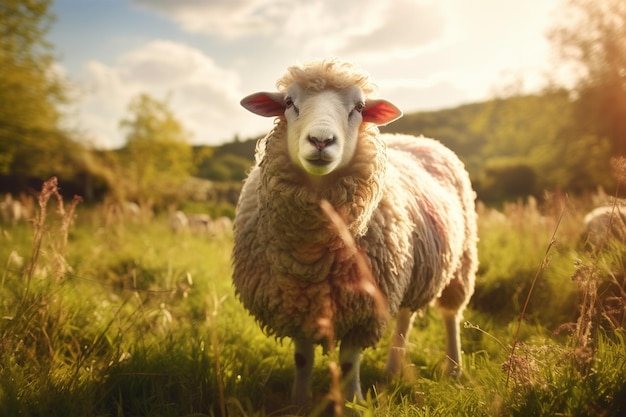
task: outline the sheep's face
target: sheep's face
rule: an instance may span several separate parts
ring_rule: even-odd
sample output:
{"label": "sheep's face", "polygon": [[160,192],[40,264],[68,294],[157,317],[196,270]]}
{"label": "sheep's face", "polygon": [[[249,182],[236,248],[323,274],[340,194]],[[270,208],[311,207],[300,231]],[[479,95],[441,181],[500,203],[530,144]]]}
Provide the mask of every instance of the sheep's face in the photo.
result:
{"label": "sheep's face", "polygon": [[366,102],[359,88],[353,86],[343,90],[328,89],[314,92],[303,90],[299,85],[295,84],[288,89],[285,99],[286,110],[284,114],[287,121],[288,131],[288,148],[292,161],[309,174],[318,176],[325,175],[349,163],[355,150],[359,127],[362,122],[362,111]]}
{"label": "sheep's face", "polygon": [[323,176],[349,164],[356,148],[360,124],[364,122],[383,124],[390,122],[401,116],[401,111],[392,104],[384,100],[366,101],[360,88],[353,86],[342,89],[324,89],[320,91],[306,90],[296,83],[288,88],[286,93],[257,93],[242,99],[241,104],[247,109],[262,116],[281,116],[286,119],[288,128],[288,148],[291,161],[312,176]]}

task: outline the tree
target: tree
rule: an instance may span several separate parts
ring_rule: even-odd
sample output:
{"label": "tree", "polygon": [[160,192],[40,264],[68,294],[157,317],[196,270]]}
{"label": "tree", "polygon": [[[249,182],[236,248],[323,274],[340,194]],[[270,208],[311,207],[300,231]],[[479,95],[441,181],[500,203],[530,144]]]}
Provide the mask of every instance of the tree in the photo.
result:
{"label": "tree", "polygon": [[607,138],[611,144],[612,154],[617,155],[626,155],[626,3],[622,0],[569,0],[561,19],[551,31],[549,37],[557,49],[561,60],[572,65],[577,76],[577,83],[573,90],[577,105],[575,117],[581,134],[588,137]]}
{"label": "tree", "polygon": [[33,177],[47,175],[70,165],[66,160],[75,150],[75,145],[59,127],[61,114],[57,106],[65,101],[65,86],[54,70],[54,60],[51,53],[52,47],[44,38],[53,20],[51,12],[51,0],[0,0],[0,175],[23,175]]}
{"label": "tree", "polygon": [[159,101],[146,94],[141,94],[130,102],[128,109],[130,114],[128,118],[122,120],[119,125],[126,133],[127,144],[122,153],[122,162],[130,180],[128,185],[130,196],[140,200],[153,200],[161,198],[164,194],[173,193],[179,185],[189,177],[193,169],[193,160],[192,149],[188,142],[190,135],[176,118],[168,106],[167,101]]}
{"label": "tree", "polygon": [[481,198],[491,198],[514,197],[531,193],[538,195],[545,190],[560,189],[578,192],[596,188],[598,184],[606,185],[602,173],[608,158],[608,152],[605,141],[592,136],[584,135],[572,126],[575,120],[572,115],[573,106],[567,92],[563,90],[546,91],[541,95],[516,96],[493,100],[485,104],[484,109],[472,122],[470,129],[473,135],[482,137],[485,143],[481,150],[482,161],[480,174],[477,182],[483,192]]}

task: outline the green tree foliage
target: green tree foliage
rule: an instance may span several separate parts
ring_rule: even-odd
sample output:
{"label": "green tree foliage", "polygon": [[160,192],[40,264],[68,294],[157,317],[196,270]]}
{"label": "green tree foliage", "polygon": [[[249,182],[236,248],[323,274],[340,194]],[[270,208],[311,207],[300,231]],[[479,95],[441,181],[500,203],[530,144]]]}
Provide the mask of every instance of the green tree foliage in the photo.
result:
{"label": "green tree foliage", "polygon": [[238,136],[235,136],[232,142],[223,144],[215,149],[215,156],[221,156],[227,154],[232,154],[248,160],[251,166],[255,159],[254,157],[257,144],[258,140],[263,137],[250,138],[245,140],[241,140]]}
{"label": "green tree foliage", "polygon": [[196,175],[201,178],[219,182],[229,182],[231,181],[240,182],[245,179],[247,175],[254,163],[254,158],[256,146],[258,138],[248,139],[244,141],[235,136],[232,142],[226,143],[216,147],[204,146],[198,146],[194,147],[194,164],[197,170]]}
{"label": "green tree foliage", "polygon": [[539,195],[545,190],[559,189],[574,192],[580,192],[608,184],[606,171],[609,152],[608,141],[589,135],[580,134],[579,122],[575,117],[575,107],[567,91],[560,89],[536,95],[513,96],[436,112],[411,114],[385,128],[384,131],[408,133],[436,138],[456,152],[466,164],[480,198],[489,201],[513,200],[525,195]]}
{"label": "green tree foliage", "polygon": [[626,3],[622,0],[569,0],[566,5],[565,12],[549,34],[563,62],[572,64],[578,79],[574,91],[576,98],[576,114],[580,135],[589,138],[606,138],[610,141],[612,154],[617,155],[626,155]]}
{"label": "green tree foliage", "polygon": [[466,167],[475,179],[485,163],[482,155],[482,149],[485,145],[485,140],[479,133],[469,129],[475,119],[483,113],[486,103],[472,103],[455,108],[429,112],[422,112],[407,114],[390,125],[381,127],[381,132],[402,133],[418,136],[422,135],[437,139],[463,157]]}
{"label": "green tree foliage", "polygon": [[62,174],[68,170],[70,160],[82,151],[77,147],[58,126],[61,116],[57,106],[65,101],[65,86],[54,70],[54,61],[51,52],[52,46],[44,39],[53,19],[51,12],[51,0],[0,0],[0,175],[21,175],[33,177],[54,174]]}
{"label": "green tree foliage", "polygon": [[574,107],[566,90],[556,90],[537,95],[511,97],[505,100],[494,100],[487,103],[481,115],[475,119],[470,127],[477,136],[482,136],[485,141],[481,154],[485,162],[480,178],[486,191],[493,187],[500,188],[499,197],[513,197],[532,194],[541,194],[544,190],[563,189],[574,192],[579,192],[593,188],[600,184],[606,184],[604,173],[604,166],[608,157],[608,149],[604,140],[577,134],[578,124],[574,117]]}
{"label": "green tree foliage", "polygon": [[212,148],[204,147],[199,150],[194,158],[198,177],[208,179],[215,181],[240,181],[244,180],[251,167],[253,162],[249,159],[237,155],[232,153],[214,152]]}
{"label": "green tree foliage", "polygon": [[128,180],[126,198],[132,198],[142,201],[159,199],[165,194],[171,193],[190,176],[193,171],[193,160],[192,149],[188,142],[190,134],[176,118],[166,101],[159,101],[146,94],[142,94],[131,101],[128,108],[129,116],[120,122],[120,126],[126,133],[127,144],[120,154],[120,169],[125,173],[124,177]]}

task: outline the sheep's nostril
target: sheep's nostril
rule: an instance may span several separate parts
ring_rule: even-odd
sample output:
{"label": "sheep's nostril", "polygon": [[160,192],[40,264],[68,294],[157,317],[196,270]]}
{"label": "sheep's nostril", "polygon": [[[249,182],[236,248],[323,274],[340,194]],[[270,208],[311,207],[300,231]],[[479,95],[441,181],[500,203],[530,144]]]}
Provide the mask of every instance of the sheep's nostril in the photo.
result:
{"label": "sheep's nostril", "polygon": [[330,145],[335,141],[335,137],[333,136],[322,139],[319,138],[314,136],[308,136],[308,141],[319,150],[323,150],[326,146]]}

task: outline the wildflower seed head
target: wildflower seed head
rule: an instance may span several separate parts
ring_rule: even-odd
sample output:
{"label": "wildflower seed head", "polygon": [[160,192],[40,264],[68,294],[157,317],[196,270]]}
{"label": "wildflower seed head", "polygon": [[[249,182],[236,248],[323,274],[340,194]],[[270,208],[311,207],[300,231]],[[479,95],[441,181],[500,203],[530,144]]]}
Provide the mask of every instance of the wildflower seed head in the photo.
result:
{"label": "wildflower seed head", "polygon": [[613,175],[617,180],[617,181],[621,183],[626,182],[626,157],[617,157],[611,159],[611,166]]}

